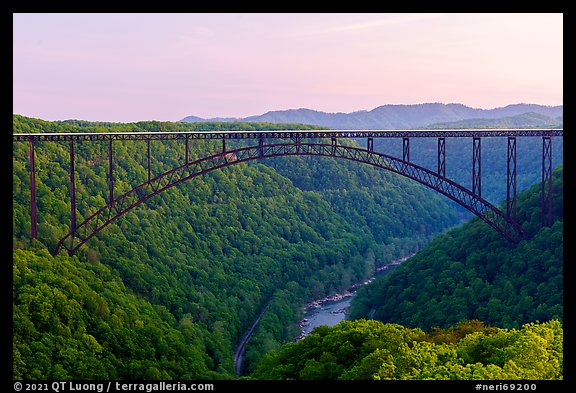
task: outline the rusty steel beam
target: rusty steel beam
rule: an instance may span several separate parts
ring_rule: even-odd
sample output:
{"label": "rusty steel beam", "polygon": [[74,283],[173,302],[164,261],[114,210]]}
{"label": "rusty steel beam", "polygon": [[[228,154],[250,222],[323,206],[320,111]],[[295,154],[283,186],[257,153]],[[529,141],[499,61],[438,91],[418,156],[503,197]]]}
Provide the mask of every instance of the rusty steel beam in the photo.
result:
{"label": "rusty steel beam", "polygon": [[78,242],[74,243],[74,233],[69,233],[59,241],[55,254],[63,247],[72,255],[80,246],[109,224],[146,200],[184,181],[236,163],[271,157],[302,155],[310,155],[340,158],[368,164],[397,173],[417,181],[443,194],[466,208],[490,225],[509,241],[517,242],[524,236],[522,228],[489,202],[462,186],[426,168],[383,154],[343,145],[292,142],[294,143],[250,146],[212,155],[170,170],[140,185],[118,197],[114,209],[109,205],[103,207],[79,225],[78,230],[82,232]]}
{"label": "rusty steel beam", "polygon": [[109,182],[109,203],[113,205],[114,199],[114,188],[113,167],[113,152],[112,139],[109,140],[108,151],[108,162],[109,166],[108,170]]}
{"label": "rusty steel beam", "polygon": [[150,181],[151,177],[151,163],[150,144],[150,139],[147,139],[147,173],[148,181]]}
{"label": "rusty steel beam", "polygon": [[31,220],[31,239],[38,239],[37,222],[37,214],[36,191],[36,175],[35,160],[34,141],[30,140],[29,143],[29,154],[30,176],[30,198]]}
{"label": "rusty steel beam", "polygon": [[13,141],[17,142],[30,141],[71,141],[126,140],[170,140],[193,139],[197,140],[214,139],[256,139],[260,138],[271,139],[292,139],[296,138],[305,139],[330,138],[332,137],[353,139],[370,138],[409,138],[420,137],[424,138],[483,137],[507,137],[511,136],[526,137],[563,136],[563,129],[463,129],[461,130],[294,130],[288,131],[284,130],[272,131],[216,131],[200,132],[192,131],[170,132],[120,132],[98,133],[35,133],[13,134]]}
{"label": "rusty steel beam", "polygon": [[445,138],[438,138],[437,160],[437,169],[438,175],[442,177],[446,177],[446,166],[445,159],[446,155],[445,150]]}
{"label": "rusty steel beam", "polygon": [[[31,233],[33,239],[38,237],[37,229],[35,143],[45,141],[68,141],[70,148],[70,206],[71,212],[70,233],[59,242],[57,248],[63,247],[71,254],[93,235],[127,211],[148,198],[188,178],[200,175],[221,167],[244,161],[275,156],[304,155],[332,156],[374,165],[404,175],[430,187],[456,201],[480,217],[510,240],[517,240],[522,231],[516,227],[516,137],[542,136],[542,225],[552,225],[552,136],[563,136],[563,129],[482,129],[477,130],[326,130],[268,131],[160,132],[89,133],[55,133],[13,134],[13,141],[29,141]],[[107,205],[77,226],[74,157],[74,145],[75,141],[108,141],[109,177],[109,200]],[[508,137],[508,161],[506,215],[481,198],[481,141],[482,137]],[[131,191],[120,196],[114,196],[113,155],[113,140],[142,140],[147,142],[147,181]],[[472,137],[472,184],[471,191],[446,179],[445,137]],[[150,145],[152,140],[176,140],[185,139],[185,160],[184,165],[155,177],[151,174],[151,158]],[[431,171],[410,163],[410,141],[412,137],[435,137],[438,141],[437,172]],[[198,140],[222,139],[222,149],[220,153],[190,162],[189,139]],[[373,138],[402,138],[402,160],[374,152]],[[257,145],[228,151],[225,139],[258,139]],[[361,149],[338,145],[337,138],[367,138],[366,149]],[[315,143],[319,139],[329,139],[332,143]],[[271,144],[264,144],[269,139],[277,141]],[[307,139],[315,139],[309,142],[303,142]]]}
{"label": "rusty steel beam", "polygon": [[189,139],[188,135],[185,139],[185,164],[188,164],[189,160]]}
{"label": "rusty steel beam", "polygon": [[481,138],[477,137],[473,137],[472,160],[472,193],[475,195],[481,196]]}
{"label": "rusty steel beam", "polygon": [[517,185],[516,178],[516,166],[517,162],[516,155],[516,137],[508,137],[507,162],[508,162],[507,169],[507,196],[506,200],[507,212],[507,216],[511,218],[515,223],[517,219],[517,210],[516,206],[517,204],[516,189]]}
{"label": "rusty steel beam", "polygon": [[541,220],[542,226],[551,226],[553,218],[552,215],[552,139],[548,136],[542,137],[542,170],[541,193]]}
{"label": "rusty steel beam", "polygon": [[409,162],[410,162],[410,141],[408,137],[403,137],[403,152],[402,156],[404,161]]}
{"label": "rusty steel beam", "polygon": [[367,140],[367,150],[371,152],[375,151],[374,150],[374,146],[373,137],[368,137]]}
{"label": "rusty steel beam", "polygon": [[70,195],[71,224],[71,232],[72,241],[75,237],[77,224],[76,219],[76,202],[75,181],[74,158],[74,141],[70,139],[69,144],[70,166],[70,185],[69,189]]}

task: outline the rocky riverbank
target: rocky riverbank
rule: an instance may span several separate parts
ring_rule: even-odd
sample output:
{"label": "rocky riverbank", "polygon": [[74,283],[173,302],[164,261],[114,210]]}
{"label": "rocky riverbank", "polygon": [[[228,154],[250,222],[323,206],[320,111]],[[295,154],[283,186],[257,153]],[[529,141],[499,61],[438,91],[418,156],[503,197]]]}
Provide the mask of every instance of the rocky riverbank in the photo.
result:
{"label": "rocky riverbank", "polygon": [[[390,267],[399,265],[412,257],[416,253],[412,253],[380,267],[376,268],[373,276],[361,282],[353,284],[342,293],[331,295],[306,303],[304,309],[304,314],[307,315],[316,311],[320,312],[325,311],[334,314],[344,314],[349,305],[349,301],[345,303],[345,307],[340,307],[334,310],[330,309],[322,310],[326,306],[343,300],[355,296],[355,292],[358,288],[375,280],[377,274],[390,268]],[[301,332],[299,336],[294,339],[296,342],[307,335],[306,331],[308,330],[311,322],[309,318],[306,317],[297,322]],[[334,318],[338,321],[345,318],[345,315],[344,318]]]}

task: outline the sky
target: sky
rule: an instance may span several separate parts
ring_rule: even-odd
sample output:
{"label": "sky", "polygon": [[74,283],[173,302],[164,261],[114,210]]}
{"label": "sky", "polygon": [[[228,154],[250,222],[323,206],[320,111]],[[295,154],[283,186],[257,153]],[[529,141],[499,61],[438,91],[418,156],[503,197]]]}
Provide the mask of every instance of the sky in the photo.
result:
{"label": "sky", "polygon": [[46,120],[79,119],[93,121],[129,122],[148,120],[177,121],[189,115],[203,117],[244,117],[276,110],[305,108],[332,113],[370,110],[384,104],[459,103],[472,107],[488,109],[519,103],[563,105],[563,15],[559,13],[450,13],[446,14],[326,13],[181,13],[120,13],[13,13],[13,113]]}

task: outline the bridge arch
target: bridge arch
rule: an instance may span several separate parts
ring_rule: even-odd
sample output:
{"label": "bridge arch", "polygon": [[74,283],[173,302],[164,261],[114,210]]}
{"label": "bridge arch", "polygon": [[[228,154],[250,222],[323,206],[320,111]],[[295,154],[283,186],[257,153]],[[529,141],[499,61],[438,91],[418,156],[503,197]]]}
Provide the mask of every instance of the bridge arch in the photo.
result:
{"label": "bridge arch", "polygon": [[342,145],[319,143],[302,143],[297,140],[290,143],[262,144],[220,152],[177,167],[163,173],[137,186],[131,190],[117,197],[76,226],[74,230],[65,235],[57,244],[54,255],[62,248],[66,249],[69,255],[73,255],[83,244],[110,224],[135,207],[156,195],[187,180],[221,168],[244,162],[272,157],[304,155],[330,157],[351,160],[394,172],[416,181],[444,195],[467,209],[491,226],[508,240],[515,243],[520,241],[523,237],[522,227],[482,197],[442,175],[408,161],[371,150]]}

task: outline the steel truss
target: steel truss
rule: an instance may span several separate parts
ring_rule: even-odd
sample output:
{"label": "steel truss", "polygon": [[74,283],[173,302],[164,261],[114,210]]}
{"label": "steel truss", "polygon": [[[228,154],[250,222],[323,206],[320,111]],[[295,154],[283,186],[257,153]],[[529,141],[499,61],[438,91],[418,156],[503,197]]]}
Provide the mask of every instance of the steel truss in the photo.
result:
{"label": "steel truss", "polygon": [[[338,145],[335,137],[331,139],[331,144],[317,143],[302,143],[298,136],[289,143],[265,144],[263,138],[259,138],[258,145],[222,152],[190,162],[186,161],[183,165],[152,178],[129,191],[115,198],[110,200],[108,204],[77,225],[72,225],[70,232],[59,241],[54,252],[56,255],[63,247],[71,256],[82,245],[108,225],[135,207],[156,195],[187,180],[230,165],[264,158],[301,155],[333,157],[364,163],[400,174],[427,186],[437,191],[463,206],[487,223],[511,242],[519,242],[523,237],[523,230],[517,223],[479,195],[446,178],[444,167],[439,168],[438,173],[404,160],[373,151],[369,144],[366,149]],[[71,160],[73,152],[71,143]],[[439,158],[439,163],[445,160]]]}
{"label": "steel truss", "polygon": [[213,131],[203,132],[189,131],[167,132],[144,132],[140,131],[130,132],[112,132],[104,133],[84,132],[62,133],[41,133],[13,134],[13,141],[19,142],[32,141],[68,142],[72,140],[77,141],[140,140],[215,140],[225,139],[230,140],[253,139],[284,139],[293,141],[297,139],[332,138],[354,139],[375,138],[449,138],[453,137],[462,138],[474,137],[478,138],[489,137],[542,137],[563,136],[563,129],[464,129],[460,130],[305,130],[283,131]]}
{"label": "steel truss", "polygon": [[516,204],[517,206],[516,189],[517,185],[516,178],[516,137],[508,137],[507,162],[507,210],[506,215],[516,222],[517,213]]}
{"label": "steel truss", "polygon": [[541,220],[542,226],[551,226],[553,221],[552,212],[552,139],[548,136],[542,137],[542,169],[541,192]]}

